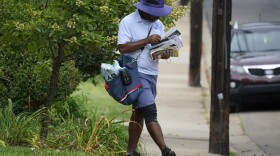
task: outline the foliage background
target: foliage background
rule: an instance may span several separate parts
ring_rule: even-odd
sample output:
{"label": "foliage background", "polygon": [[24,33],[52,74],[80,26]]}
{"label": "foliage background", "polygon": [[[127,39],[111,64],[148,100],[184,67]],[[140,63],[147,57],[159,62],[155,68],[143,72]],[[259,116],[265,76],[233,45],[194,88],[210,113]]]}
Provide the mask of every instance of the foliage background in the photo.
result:
{"label": "foliage background", "polygon": [[[100,65],[104,62],[110,62],[115,58],[114,51],[116,45],[118,25],[121,18],[136,10],[132,4],[138,0],[1,0],[0,5],[0,118],[5,118],[5,122],[0,122],[0,146],[22,145],[39,148],[50,148],[90,152],[94,151],[114,155],[112,152],[125,152],[127,132],[121,123],[124,117],[128,119],[126,112],[127,108],[119,107],[112,109],[111,105],[116,104],[114,100],[108,96],[102,86],[98,85],[95,90],[89,91],[93,84],[88,81],[89,77],[96,85],[105,82],[98,76],[96,80],[92,79],[100,74]],[[61,54],[58,81],[50,111],[51,120],[49,137],[43,145],[39,137],[40,125],[40,118],[43,113],[41,109],[48,97],[48,91],[51,87],[50,82],[55,62]],[[168,29],[174,26],[176,20],[186,14],[187,7],[176,7],[176,0],[165,0],[166,4],[174,6],[171,15],[161,19]],[[114,118],[106,118],[107,114]],[[125,114],[118,114],[120,112]]]}
{"label": "foliage background", "polygon": [[[55,94],[54,101],[59,101],[73,93],[81,80],[86,80],[100,74],[100,64],[103,62],[110,62],[114,57],[114,51],[116,44],[118,25],[121,18],[135,10],[132,4],[138,0],[2,0],[0,7],[0,76],[13,82],[8,84],[0,82],[0,102],[5,104],[8,97],[18,104],[21,110],[37,110],[46,100],[49,87],[53,61],[57,56],[59,50],[63,49],[63,60],[59,75],[58,87]],[[186,13],[186,7],[173,7],[172,15],[161,18],[167,29],[173,26],[175,21]],[[166,4],[170,5],[175,4],[175,0],[166,0]]]}

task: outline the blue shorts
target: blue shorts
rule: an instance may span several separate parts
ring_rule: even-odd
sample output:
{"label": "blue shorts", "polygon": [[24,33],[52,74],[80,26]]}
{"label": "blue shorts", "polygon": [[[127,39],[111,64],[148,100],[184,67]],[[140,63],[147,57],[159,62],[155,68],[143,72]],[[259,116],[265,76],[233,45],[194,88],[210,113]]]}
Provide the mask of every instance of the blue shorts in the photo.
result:
{"label": "blue shorts", "polygon": [[158,75],[149,75],[141,73],[139,73],[142,85],[143,86],[143,90],[140,95],[137,103],[133,104],[133,108],[136,109],[140,108],[153,104],[155,104],[155,99],[157,92],[156,88],[157,80]]}

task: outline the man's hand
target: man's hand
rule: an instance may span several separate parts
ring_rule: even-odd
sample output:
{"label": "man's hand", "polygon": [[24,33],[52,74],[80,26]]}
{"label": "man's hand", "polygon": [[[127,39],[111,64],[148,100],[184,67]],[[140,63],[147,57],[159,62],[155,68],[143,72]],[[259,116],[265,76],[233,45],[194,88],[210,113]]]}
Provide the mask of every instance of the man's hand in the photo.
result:
{"label": "man's hand", "polygon": [[119,43],[118,48],[121,53],[128,53],[133,52],[140,49],[148,44],[153,44],[159,42],[161,39],[160,35],[156,34],[154,34],[150,36],[141,40],[133,42],[128,42],[124,44],[120,44]]}
{"label": "man's hand", "polygon": [[147,38],[148,44],[153,44],[159,42],[161,40],[161,36],[157,34],[154,34],[148,37]]}
{"label": "man's hand", "polygon": [[161,57],[161,59],[169,59],[170,57],[170,52],[174,51],[172,50],[162,50]]}

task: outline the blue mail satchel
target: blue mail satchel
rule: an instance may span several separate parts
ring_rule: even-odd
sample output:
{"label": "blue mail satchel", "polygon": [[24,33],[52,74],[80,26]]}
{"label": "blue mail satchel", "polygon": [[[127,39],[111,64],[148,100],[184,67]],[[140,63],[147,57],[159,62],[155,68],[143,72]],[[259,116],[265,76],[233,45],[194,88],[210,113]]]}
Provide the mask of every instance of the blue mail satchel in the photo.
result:
{"label": "blue mail satchel", "polygon": [[120,71],[120,75],[119,73],[112,81],[106,82],[105,87],[109,94],[111,96],[117,101],[122,104],[126,105],[130,105],[136,102],[139,96],[142,91],[143,90],[138,71],[137,64],[137,60],[125,55],[121,55],[118,59],[120,65],[123,69],[125,72]]}
{"label": "blue mail satchel", "polygon": [[[118,59],[119,64],[125,71],[126,72],[120,71],[120,74],[117,75],[117,77],[110,81],[105,83],[105,88],[112,97],[117,101],[122,104],[126,105],[130,105],[136,102],[143,89],[140,78],[137,65],[137,60],[139,57],[144,47],[143,48],[142,46],[141,51],[135,59],[126,55],[122,54]],[[147,37],[149,37],[151,31],[153,26],[151,26],[148,32]]]}

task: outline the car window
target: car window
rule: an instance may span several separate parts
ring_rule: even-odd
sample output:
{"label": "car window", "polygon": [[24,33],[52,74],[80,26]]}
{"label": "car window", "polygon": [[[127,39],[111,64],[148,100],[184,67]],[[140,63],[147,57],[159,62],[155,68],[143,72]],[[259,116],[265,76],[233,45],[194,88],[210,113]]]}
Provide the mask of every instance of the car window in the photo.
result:
{"label": "car window", "polygon": [[232,33],[231,48],[231,52],[255,52],[274,51],[280,51],[280,46],[279,42],[280,38],[280,30],[274,30],[270,31],[236,31]]}

